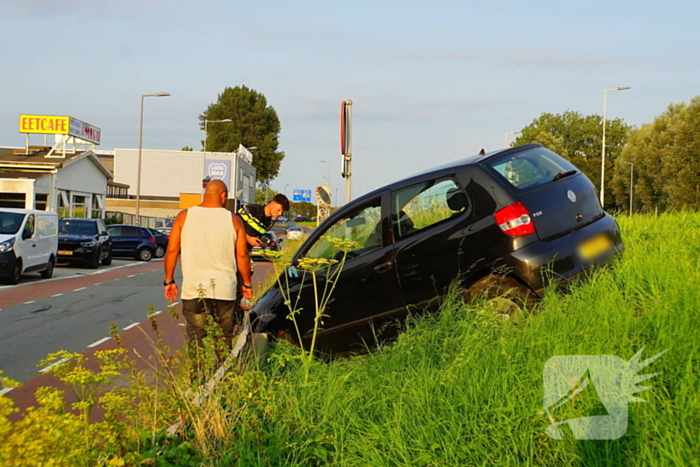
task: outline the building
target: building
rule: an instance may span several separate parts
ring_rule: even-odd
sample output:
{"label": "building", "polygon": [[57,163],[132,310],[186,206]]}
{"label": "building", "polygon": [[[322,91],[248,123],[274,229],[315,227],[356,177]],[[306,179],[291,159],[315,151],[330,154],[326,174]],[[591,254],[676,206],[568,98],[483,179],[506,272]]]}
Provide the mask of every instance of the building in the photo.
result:
{"label": "building", "polygon": [[0,207],[57,211],[60,217],[82,217],[103,218],[105,214],[108,179],[112,179],[112,173],[100,160],[92,149],[80,152],[56,152],[47,146],[28,146],[23,148],[11,147],[0,147]]}
{"label": "building", "polygon": [[[235,152],[230,153],[162,150],[141,150],[141,178],[139,215],[147,217],[173,217],[181,210],[201,203],[204,179],[221,179],[229,188],[229,209],[241,204],[253,203],[255,199],[256,170],[252,165],[252,155],[242,146]],[[135,214],[138,186],[137,179],[139,163],[138,149],[130,149],[116,148],[111,156],[106,150],[98,154],[105,166],[112,168],[115,182],[110,182],[110,190],[126,192],[126,196],[110,196],[107,200],[107,211]]]}

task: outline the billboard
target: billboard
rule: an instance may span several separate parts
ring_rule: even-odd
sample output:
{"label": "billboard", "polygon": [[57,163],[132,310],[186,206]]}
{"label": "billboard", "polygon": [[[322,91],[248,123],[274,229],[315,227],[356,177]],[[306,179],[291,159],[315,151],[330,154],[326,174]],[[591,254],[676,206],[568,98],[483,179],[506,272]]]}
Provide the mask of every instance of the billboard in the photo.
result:
{"label": "billboard", "polygon": [[69,116],[20,115],[19,120],[19,133],[26,133],[51,134],[68,135],[99,145],[101,140],[101,132],[100,128],[94,126]]}
{"label": "billboard", "polygon": [[205,165],[205,175],[211,178],[212,180],[217,179],[221,180],[230,188],[231,160],[221,160],[207,159]]}

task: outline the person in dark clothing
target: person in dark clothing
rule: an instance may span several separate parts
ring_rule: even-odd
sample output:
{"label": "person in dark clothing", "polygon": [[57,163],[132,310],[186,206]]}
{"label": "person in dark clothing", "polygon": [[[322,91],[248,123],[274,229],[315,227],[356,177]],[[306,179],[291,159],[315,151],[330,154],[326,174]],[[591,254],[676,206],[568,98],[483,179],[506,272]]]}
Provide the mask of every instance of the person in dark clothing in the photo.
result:
{"label": "person in dark clothing", "polygon": [[279,217],[290,208],[289,199],[283,194],[277,194],[270,202],[265,205],[250,204],[240,208],[236,214],[242,219],[244,224],[249,250],[255,246],[263,246],[260,237],[274,225],[275,219]]}

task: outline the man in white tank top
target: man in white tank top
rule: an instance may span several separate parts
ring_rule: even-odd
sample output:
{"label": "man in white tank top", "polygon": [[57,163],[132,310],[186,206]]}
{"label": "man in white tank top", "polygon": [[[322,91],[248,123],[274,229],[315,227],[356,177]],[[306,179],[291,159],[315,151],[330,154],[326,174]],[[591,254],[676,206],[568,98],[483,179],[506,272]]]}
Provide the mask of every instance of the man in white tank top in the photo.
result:
{"label": "man in white tank top", "polygon": [[251,272],[246,237],[243,222],[224,207],[228,196],[228,190],[224,182],[215,179],[207,185],[201,205],[179,212],[173,224],[164,260],[165,276],[165,297],[172,302],[176,302],[179,291],[174,276],[178,255],[181,255],[182,274],[183,278],[181,297],[183,314],[186,318],[188,339],[199,344],[206,335],[205,326],[209,315],[220,326],[229,348],[233,339],[234,322],[243,318],[234,316],[234,307],[237,297],[237,271],[242,279],[241,290],[245,298],[252,298]]}

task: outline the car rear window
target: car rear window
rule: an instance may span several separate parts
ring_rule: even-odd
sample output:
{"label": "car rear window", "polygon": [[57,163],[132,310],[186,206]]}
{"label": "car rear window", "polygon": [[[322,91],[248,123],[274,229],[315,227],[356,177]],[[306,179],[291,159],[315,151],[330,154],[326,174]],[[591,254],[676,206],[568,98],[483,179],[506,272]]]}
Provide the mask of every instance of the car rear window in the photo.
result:
{"label": "car rear window", "polygon": [[575,166],[557,154],[543,147],[539,147],[509,155],[487,162],[485,166],[518,191],[527,191],[554,181],[557,176],[572,175],[571,171],[578,172]]}

